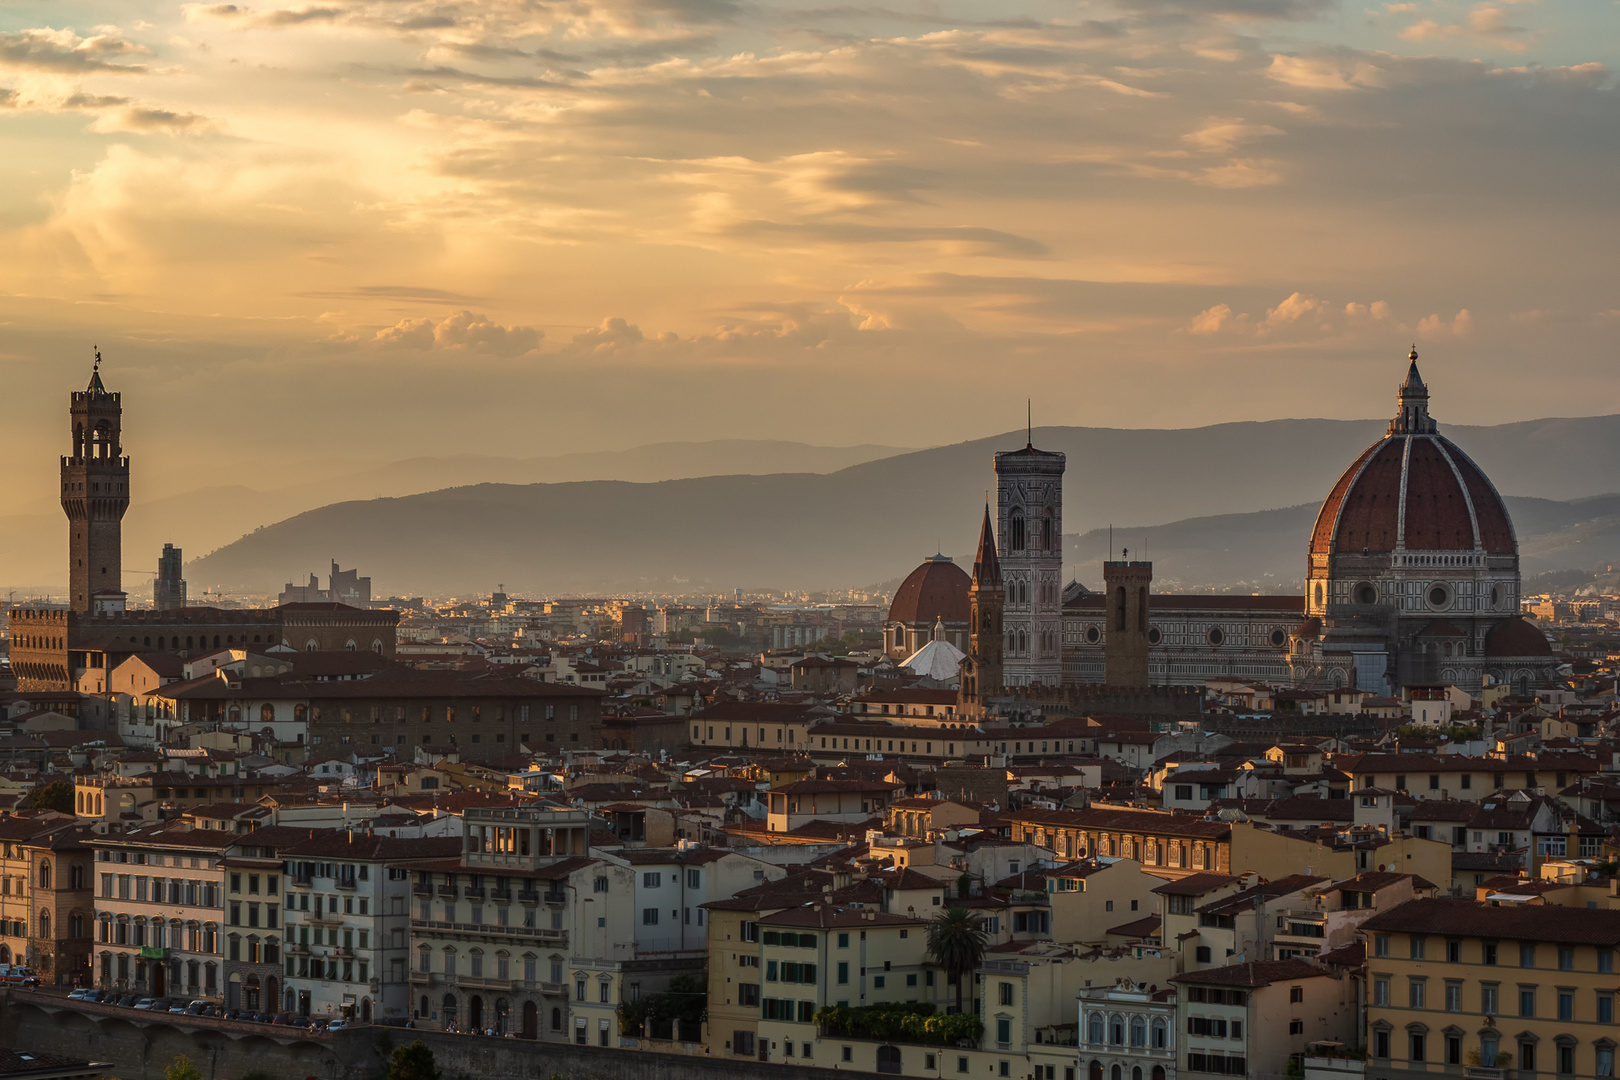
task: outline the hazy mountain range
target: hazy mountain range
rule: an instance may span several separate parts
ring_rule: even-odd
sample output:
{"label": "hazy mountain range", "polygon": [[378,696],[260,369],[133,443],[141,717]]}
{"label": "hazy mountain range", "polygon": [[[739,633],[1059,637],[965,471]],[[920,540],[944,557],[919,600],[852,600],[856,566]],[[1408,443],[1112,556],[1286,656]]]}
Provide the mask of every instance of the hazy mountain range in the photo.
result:
{"label": "hazy mountain range", "polygon": [[[338,559],[371,575],[383,593],[469,594],[496,586],[532,593],[846,587],[898,578],[935,550],[964,555],[972,550],[984,497],[993,485],[992,452],[1022,446],[1023,431],[948,446],[881,456],[829,471],[772,472],[771,463],[838,453],[825,448],[731,447],[727,475],[656,479],[660,459],[700,464],[716,444],[678,444],[629,452],[612,467],[645,470],[635,478],[565,480],[559,466],[542,483],[479,483],[415,494],[323,505],[250,533],[186,567],[192,585],[267,591]],[[1295,588],[1315,507],[1344,467],[1385,429],[1381,421],[1282,420],[1175,430],[1044,428],[1033,433],[1036,445],[1068,453],[1065,524],[1071,572],[1095,585],[1113,522],[1115,543],[1153,560],[1164,587]],[[1567,567],[1592,568],[1620,558],[1620,497],[1595,498],[1620,490],[1620,416],[1444,427],[1510,498],[1528,573]],[[522,475],[523,463],[461,458],[392,466],[370,481],[410,485],[412,476]],[[848,448],[861,458],[882,448]]]}
{"label": "hazy mountain range", "polygon": [[[635,448],[526,458],[468,454],[417,457],[386,463],[337,461],[313,472],[307,466],[254,463],[243,468],[184,471],[174,462],[156,462],[131,447],[133,502],[123,524],[125,589],[147,593],[162,543],[178,543],[190,559],[227,544],[259,528],[315,508],[339,502],[406,495],[475,483],[561,483],[600,479],[646,482],[721,474],[835,471],[863,461],[904,452],[905,448],[880,445],[826,447],[786,441],[714,440],[643,445]],[[0,588],[52,587],[65,591],[66,522],[50,487],[35,502],[10,501],[11,515],[0,517]],[[210,482],[226,476],[233,482],[192,486],[199,475]],[[325,569],[325,559],[317,559],[305,572]]]}

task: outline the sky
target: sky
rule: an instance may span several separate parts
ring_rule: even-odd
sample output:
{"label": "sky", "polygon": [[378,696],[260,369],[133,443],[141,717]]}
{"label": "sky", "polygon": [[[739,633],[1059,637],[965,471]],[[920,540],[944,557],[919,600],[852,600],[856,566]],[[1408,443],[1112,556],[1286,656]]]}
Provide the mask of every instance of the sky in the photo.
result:
{"label": "sky", "polygon": [[1474,423],[1619,412],[1617,5],[1610,0],[1361,3],[1350,0],[872,0],[300,0],[290,3],[0,2],[0,366],[8,415],[0,439],[15,492],[52,490],[68,392],[86,382],[93,344],[130,414],[127,443],[175,490],[225,476],[264,485],[349,461],[467,453],[531,456],[687,439],[764,438],[919,446],[957,441],[1035,423],[1157,428],[1287,416],[1385,416],[1415,341],[1442,421]]}

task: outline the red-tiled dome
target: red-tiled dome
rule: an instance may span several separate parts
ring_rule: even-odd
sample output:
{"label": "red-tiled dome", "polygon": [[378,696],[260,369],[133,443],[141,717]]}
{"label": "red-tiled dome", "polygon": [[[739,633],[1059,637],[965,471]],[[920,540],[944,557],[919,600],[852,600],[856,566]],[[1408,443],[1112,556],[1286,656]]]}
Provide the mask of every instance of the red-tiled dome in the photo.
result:
{"label": "red-tiled dome", "polygon": [[1390,552],[1400,545],[1411,551],[1483,551],[1489,554],[1516,555],[1516,540],[1510,517],[1498,492],[1478,467],[1454,444],[1439,434],[1427,414],[1427,391],[1416,372],[1415,353],[1407,381],[1401,388],[1402,413],[1391,423],[1389,433],[1359,456],[1335,484],[1320,510],[1311,541],[1312,554]]}
{"label": "red-tiled dome", "polygon": [[1522,618],[1515,617],[1504,621],[1492,628],[1485,638],[1485,656],[1490,657],[1544,657],[1552,655],[1552,650],[1544,634],[1534,626]]}
{"label": "red-tiled dome", "polygon": [[969,575],[945,556],[937,555],[925,561],[908,576],[896,592],[888,616],[889,622],[915,623],[924,622],[932,624],[937,618],[949,623],[968,623],[970,615],[969,591],[971,583]]}

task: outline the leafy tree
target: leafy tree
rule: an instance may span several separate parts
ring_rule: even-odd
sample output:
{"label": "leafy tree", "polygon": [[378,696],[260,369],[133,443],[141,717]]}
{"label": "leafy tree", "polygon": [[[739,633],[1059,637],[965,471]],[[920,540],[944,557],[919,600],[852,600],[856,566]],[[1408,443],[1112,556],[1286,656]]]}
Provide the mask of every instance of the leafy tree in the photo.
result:
{"label": "leafy tree", "polygon": [[989,941],[983,930],[981,917],[965,908],[953,906],[936,914],[927,929],[927,952],[956,984],[957,1013],[963,1012],[963,990],[965,982],[981,964]]}
{"label": "leafy tree", "polygon": [[676,1020],[692,1023],[701,1022],[706,1011],[707,984],[705,979],[689,975],[672,978],[667,993],[659,996],[665,1001],[665,1014]]}
{"label": "leafy tree", "polygon": [[720,649],[734,651],[744,647],[746,643],[745,639],[739,636],[726,626],[717,626],[704,629],[699,635],[704,642]]}
{"label": "leafy tree", "polygon": [[199,1070],[185,1054],[176,1057],[165,1071],[165,1080],[204,1080]]}
{"label": "leafy tree", "polygon": [[[396,1050],[391,1058],[387,1074],[387,1080],[441,1080],[441,1074],[437,1066],[432,1050],[422,1040],[418,1040]],[[178,1080],[171,1076],[168,1080]]]}
{"label": "leafy tree", "polygon": [[32,790],[17,803],[18,810],[44,809],[69,814],[75,813],[75,790],[72,784],[65,780],[58,780]]}

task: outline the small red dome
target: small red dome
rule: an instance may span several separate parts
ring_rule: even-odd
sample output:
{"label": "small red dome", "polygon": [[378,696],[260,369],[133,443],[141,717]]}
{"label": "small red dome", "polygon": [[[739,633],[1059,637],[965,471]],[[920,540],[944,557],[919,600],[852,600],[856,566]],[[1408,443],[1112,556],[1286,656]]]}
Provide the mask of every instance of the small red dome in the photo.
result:
{"label": "small red dome", "polygon": [[970,577],[947,556],[937,555],[925,561],[907,577],[896,592],[888,616],[888,622],[913,623],[933,623],[938,618],[947,623],[968,623],[970,616]]}
{"label": "small red dome", "polygon": [[1552,649],[1545,636],[1540,630],[1522,618],[1515,617],[1504,621],[1493,628],[1485,637],[1485,656],[1490,657],[1546,657],[1552,655]]}

